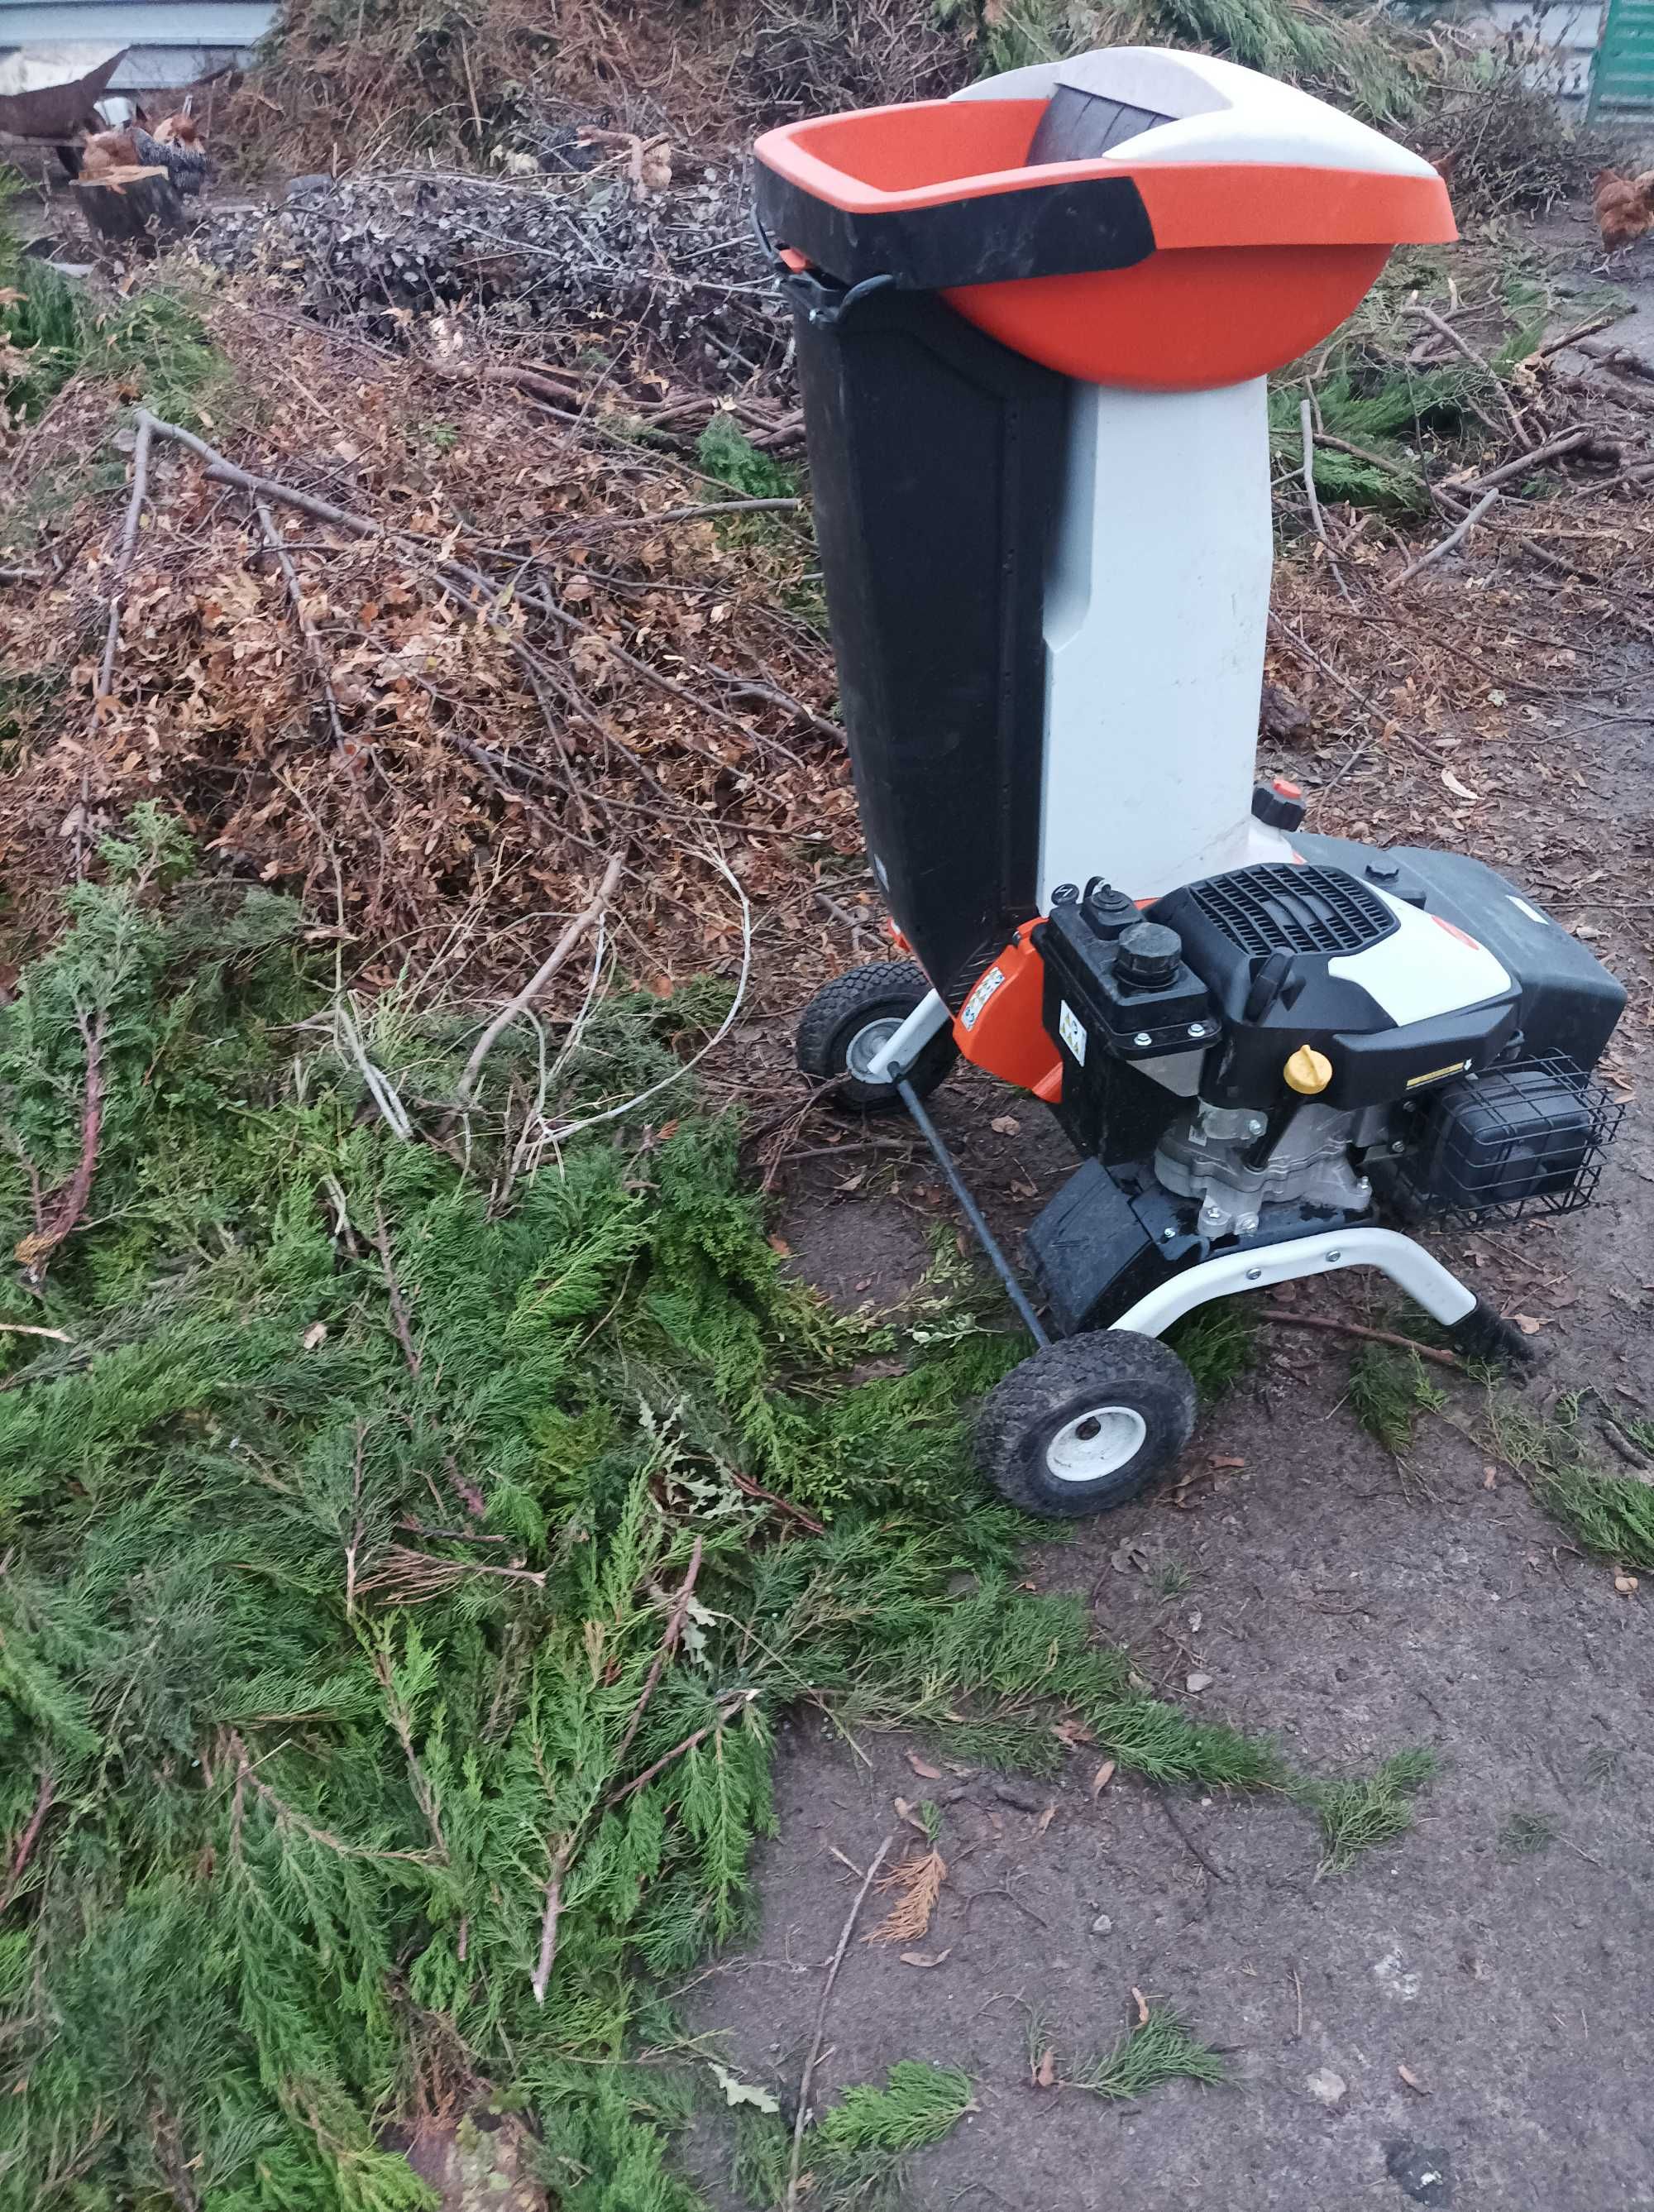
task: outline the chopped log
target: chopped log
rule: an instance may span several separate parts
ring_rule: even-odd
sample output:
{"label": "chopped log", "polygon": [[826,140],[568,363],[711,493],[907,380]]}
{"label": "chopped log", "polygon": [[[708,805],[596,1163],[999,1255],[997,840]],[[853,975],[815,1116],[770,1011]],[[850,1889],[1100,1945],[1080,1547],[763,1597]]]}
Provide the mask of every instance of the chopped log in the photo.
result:
{"label": "chopped log", "polygon": [[185,226],[185,206],[164,167],[130,167],[106,171],[94,179],[78,179],[73,187],[90,227],[102,238],[112,242],[153,246],[156,240],[172,236]]}

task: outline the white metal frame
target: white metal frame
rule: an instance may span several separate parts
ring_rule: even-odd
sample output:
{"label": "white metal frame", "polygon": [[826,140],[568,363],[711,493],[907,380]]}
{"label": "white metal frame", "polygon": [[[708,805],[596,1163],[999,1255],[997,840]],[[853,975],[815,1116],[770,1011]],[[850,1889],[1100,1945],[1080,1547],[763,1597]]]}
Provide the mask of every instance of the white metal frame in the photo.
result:
{"label": "white metal frame", "polygon": [[1385,1274],[1438,1322],[1449,1328],[1466,1318],[1478,1304],[1477,1296],[1413,1239],[1392,1230],[1360,1226],[1318,1237],[1297,1238],[1270,1246],[1225,1252],[1174,1275],[1138,1301],[1112,1324],[1112,1328],[1156,1338],[1182,1316],[1214,1298],[1351,1267],[1374,1267]]}

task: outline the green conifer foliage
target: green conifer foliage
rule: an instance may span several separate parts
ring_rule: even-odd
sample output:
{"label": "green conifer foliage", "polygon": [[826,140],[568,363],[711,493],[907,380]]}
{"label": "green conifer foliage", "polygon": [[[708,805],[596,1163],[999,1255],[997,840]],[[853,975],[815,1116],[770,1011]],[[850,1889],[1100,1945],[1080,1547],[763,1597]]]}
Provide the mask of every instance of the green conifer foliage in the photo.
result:
{"label": "green conifer foliage", "polygon": [[[784,1274],[737,1170],[734,1125],[687,1114],[664,1141],[597,1132],[500,1201],[489,1150],[399,1138],[376,1109],[290,904],[255,890],[197,883],[178,832],[153,812],[136,818],[0,1017],[0,1231],[9,1249],[31,1234],[80,1157],[90,1036],[97,1034],[106,1103],[82,1218],[33,1277],[8,1269],[0,1307],[0,2202],[88,2211],[175,2203],[222,2212],[411,2212],[426,2194],[384,2131],[425,2107],[494,2093],[527,2112],[568,2212],[676,2212],[695,2200],[670,2171],[671,2079],[628,2061],[662,2027],[652,1984],[747,1923],[753,1839],[770,1831],[772,1730],[802,1695],[849,1721],[916,1724],[988,1759],[1051,1767],[1063,1752],[1051,1723],[1077,1711],[1116,1759],[1153,1775],[1257,1785],[1282,1778],[1270,1747],[1139,1695],[1120,1656],[1093,1646],[1081,1607],[1012,1589],[1020,1523],[979,1493],[961,1445],[971,1398],[1019,1348],[983,1324],[912,1333],[839,1322]],[[621,1000],[569,1079],[612,1087],[615,1064],[669,1069],[681,1007]],[[411,1016],[371,1031],[409,1097],[451,1097],[466,1036]],[[835,1386],[869,1348],[904,1354],[904,1372],[851,1391]],[[740,1487],[738,1473],[826,1524],[823,1535]]]}

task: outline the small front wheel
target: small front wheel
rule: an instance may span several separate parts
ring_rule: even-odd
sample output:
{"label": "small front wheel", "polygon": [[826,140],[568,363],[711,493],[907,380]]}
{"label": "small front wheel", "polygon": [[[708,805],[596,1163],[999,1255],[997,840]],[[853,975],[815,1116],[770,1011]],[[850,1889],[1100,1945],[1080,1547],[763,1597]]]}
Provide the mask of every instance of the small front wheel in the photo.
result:
{"label": "small front wheel", "polygon": [[[821,1080],[837,1080],[833,1103],[866,1114],[899,1109],[901,1102],[894,1083],[869,1081],[863,1073],[875,1054],[930,994],[930,981],[917,963],[875,963],[851,969],[820,989],[801,1015],[797,1032],[797,1060],[803,1073]],[[923,1046],[906,1078],[920,1097],[927,1097],[946,1077],[958,1057],[950,1024]]]}
{"label": "small front wheel", "polygon": [[978,1417],[976,1452],[983,1472],[1006,1498],[1042,1517],[1078,1517],[1110,1510],[1136,1498],[1174,1463],[1193,1432],[1197,1398],[1191,1372],[1173,1352],[1159,1340],[1126,1331],[1104,1330],[1051,1343],[1012,1370],[990,1394]]}

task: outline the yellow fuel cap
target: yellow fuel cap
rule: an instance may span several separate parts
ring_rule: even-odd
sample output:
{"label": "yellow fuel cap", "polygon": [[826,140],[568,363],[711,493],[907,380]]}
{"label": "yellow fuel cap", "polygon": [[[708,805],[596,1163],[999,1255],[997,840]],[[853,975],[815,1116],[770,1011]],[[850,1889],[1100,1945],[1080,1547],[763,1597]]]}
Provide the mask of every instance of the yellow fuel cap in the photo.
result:
{"label": "yellow fuel cap", "polygon": [[1314,1095],[1323,1091],[1331,1082],[1333,1073],[1332,1064],[1324,1054],[1306,1045],[1301,1046],[1288,1057],[1283,1070],[1286,1084],[1300,1094]]}

